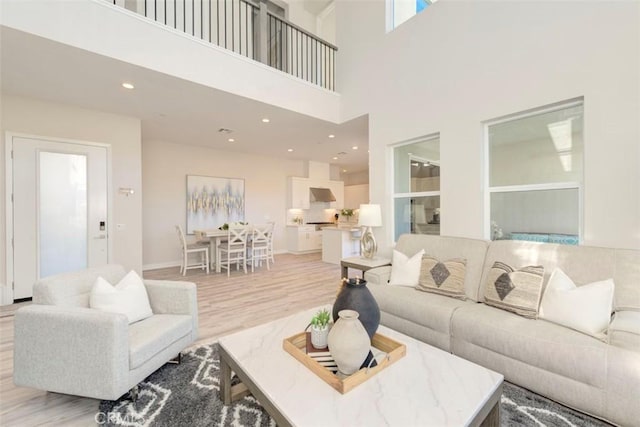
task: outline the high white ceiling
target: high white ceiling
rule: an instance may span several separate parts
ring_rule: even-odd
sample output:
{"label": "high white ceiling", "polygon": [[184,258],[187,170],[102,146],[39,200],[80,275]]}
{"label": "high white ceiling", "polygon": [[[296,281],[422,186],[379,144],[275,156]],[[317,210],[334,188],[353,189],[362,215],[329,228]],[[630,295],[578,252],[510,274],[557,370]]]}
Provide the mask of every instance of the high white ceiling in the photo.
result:
{"label": "high white ceiling", "polygon": [[[118,114],[137,117],[141,120],[143,140],[160,140],[183,144],[199,145],[221,150],[248,152],[277,157],[285,157],[298,160],[311,160],[338,165],[349,173],[368,170],[368,119],[364,116],[339,125],[242,97],[102,56],[5,27],[0,27],[0,39],[1,85],[3,94],[22,96]],[[136,85],[134,90],[124,89],[121,85],[125,80]],[[221,128],[234,130],[231,134],[223,134],[217,131]],[[261,121],[264,117],[271,119],[267,125]],[[229,143],[227,138],[234,138],[235,142]],[[330,134],[337,136],[331,140]]]}

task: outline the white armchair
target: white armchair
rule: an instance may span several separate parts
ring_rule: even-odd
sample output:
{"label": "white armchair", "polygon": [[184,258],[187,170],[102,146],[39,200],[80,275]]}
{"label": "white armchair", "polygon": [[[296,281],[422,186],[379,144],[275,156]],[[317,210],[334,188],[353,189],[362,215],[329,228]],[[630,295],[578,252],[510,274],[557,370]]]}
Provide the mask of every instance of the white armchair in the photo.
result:
{"label": "white armchair", "polygon": [[112,283],[118,283],[126,273],[123,267],[118,265],[109,265],[77,272],[62,274],[43,279],[35,284],[32,305],[19,309],[15,317],[14,384],[43,390],[115,401],[197,339],[198,325],[196,285],[188,282],[144,280],[153,315],[129,325],[126,315],[105,312],[89,308],[89,295],[94,282],[100,276]]}

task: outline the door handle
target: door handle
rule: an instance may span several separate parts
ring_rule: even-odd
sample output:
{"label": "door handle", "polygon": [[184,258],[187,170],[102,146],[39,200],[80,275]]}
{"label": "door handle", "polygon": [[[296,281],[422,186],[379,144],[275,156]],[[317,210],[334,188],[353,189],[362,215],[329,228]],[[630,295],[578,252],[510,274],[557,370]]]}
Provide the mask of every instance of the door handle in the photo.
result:
{"label": "door handle", "polygon": [[101,239],[105,239],[108,237],[105,235],[99,235],[93,238],[97,240]]}

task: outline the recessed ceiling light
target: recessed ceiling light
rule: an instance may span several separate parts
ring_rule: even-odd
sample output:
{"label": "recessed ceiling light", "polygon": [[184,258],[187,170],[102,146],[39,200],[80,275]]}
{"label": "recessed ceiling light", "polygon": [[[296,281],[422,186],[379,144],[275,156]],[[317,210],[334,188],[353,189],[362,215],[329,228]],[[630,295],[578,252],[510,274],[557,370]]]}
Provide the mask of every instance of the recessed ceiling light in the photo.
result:
{"label": "recessed ceiling light", "polygon": [[126,82],[124,83],[122,83],[122,87],[126,88],[127,89],[134,89],[134,85],[130,83]]}
{"label": "recessed ceiling light", "polygon": [[328,134],[328,138],[335,138],[335,135],[334,134],[330,134],[329,136]]}
{"label": "recessed ceiling light", "polygon": [[343,169],[342,172],[345,173],[348,171],[345,169]]}
{"label": "recessed ceiling light", "polygon": [[358,148],[358,146],[352,146],[353,151],[354,150],[357,150]]}
{"label": "recessed ceiling light", "polygon": [[339,157],[335,156],[334,155],[333,160],[338,160],[338,158]]}
{"label": "recessed ceiling light", "polygon": [[269,123],[270,121],[271,120],[267,118],[263,118],[262,121],[264,123]]}
{"label": "recessed ceiling light", "polygon": [[229,137],[228,142],[235,142],[235,139],[231,138],[230,139]]}
{"label": "recessed ceiling light", "polygon": [[290,148],[286,151],[291,152],[295,151],[291,148]]}

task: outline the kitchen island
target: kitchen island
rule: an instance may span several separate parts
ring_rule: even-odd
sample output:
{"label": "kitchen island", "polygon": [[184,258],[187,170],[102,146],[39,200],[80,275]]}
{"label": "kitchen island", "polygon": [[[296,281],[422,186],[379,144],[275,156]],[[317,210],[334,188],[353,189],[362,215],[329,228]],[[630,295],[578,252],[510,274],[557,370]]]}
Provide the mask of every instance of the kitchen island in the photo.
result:
{"label": "kitchen island", "polygon": [[338,226],[328,226],[322,228],[322,260],[327,263],[340,264],[340,259],[360,255],[360,246],[361,228],[354,225],[340,225]]}

